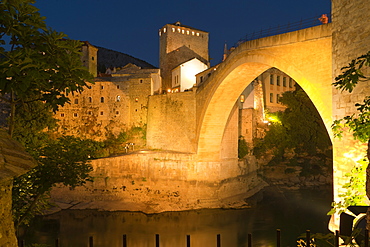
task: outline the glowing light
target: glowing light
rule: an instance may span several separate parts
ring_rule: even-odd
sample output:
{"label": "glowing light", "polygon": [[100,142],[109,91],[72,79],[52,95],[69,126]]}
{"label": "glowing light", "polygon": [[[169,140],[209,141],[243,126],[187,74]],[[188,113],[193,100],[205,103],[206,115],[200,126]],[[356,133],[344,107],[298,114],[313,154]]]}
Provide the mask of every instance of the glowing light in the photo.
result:
{"label": "glowing light", "polygon": [[167,92],[170,93],[171,93],[171,89],[167,89]]}

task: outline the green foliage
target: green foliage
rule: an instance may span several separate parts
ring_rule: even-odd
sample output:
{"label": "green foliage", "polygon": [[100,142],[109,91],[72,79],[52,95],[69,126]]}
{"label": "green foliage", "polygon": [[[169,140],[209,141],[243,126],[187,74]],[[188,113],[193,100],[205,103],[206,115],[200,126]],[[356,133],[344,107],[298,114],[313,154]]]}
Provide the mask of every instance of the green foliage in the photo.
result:
{"label": "green foliage", "polygon": [[[333,131],[336,137],[342,137],[342,132],[349,129],[353,134],[354,138],[362,142],[367,142],[370,148],[370,96],[366,96],[362,104],[360,103],[356,103],[357,113],[350,116],[346,116],[342,119],[334,120],[332,127]],[[365,194],[365,187],[366,181],[365,170],[368,165],[368,161],[370,158],[370,151],[368,148],[367,153],[367,160],[360,160],[357,165],[350,174],[345,175],[350,178],[350,182],[344,185],[346,192],[340,195],[342,199],[340,202],[332,204],[333,208],[329,213],[330,214],[337,212],[342,212],[349,206],[363,204],[362,200]],[[351,61],[348,66],[343,67],[340,75],[336,77],[333,85],[337,88],[351,93],[361,80],[368,80],[370,77],[363,75],[363,67],[365,66],[370,67],[370,52],[367,53]]]}
{"label": "green foliage", "polygon": [[314,156],[318,154],[318,150],[324,151],[328,149],[331,145],[330,139],[321,118],[316,109],[306,94],[301,88],[297,87],[295,91],[289,92],[285,92],[280,99],[280,102],[287,106],[285,112],[267,113],[267,119],[272,117],[280,121],[276,121],[270,122],[267,128],[268,129],[264,138],[256,141],[254,152],[255,156],[260,156],[270,150],[273,150],[274,159],[271,161],[279,163],[284,160],[284,154],[287,150],[291,150],[297,154],[302,154]]}
{"label": "green foliage", "polygon": [[353,90],[361,80],[364,80],[369,79],[364,75],[362,70],[364,65],[369,67],[370,63],[370,50],[368,53],[361,56],[357,58],[352,60],[349,64],[349,65],[342,68],[342,73],[335,78],[335,82],[333,84],[336,88],[340,89],[343,91],[347,91],[351,93]]}
{"label": "green foliage", "polygon": [[362,142],[367,142],[370,138],[370,96],[368,96],[364,99],[363,104],[357,103],[355,105],[357,108],[358,114],[353,114],[350,116],[345,116],[343,119],[335,120],[332,126],[335,136],[341,138],[344,128],[348,127],[353,133],[354,138]]}
{"label": "green foliage", "polygon": [[9,131],[12,136],[15,122],[14,118],[16,105],[23,104],[34,101],[39,101],[44,102],[45,106],[54,111],[69,101],[68,93],[80,92],[87,86],[86,81],[93,78],[82,64],[80,57],[81,42],[67,39],[65,34],[57,32],[47,27],[44,21],[45,18],[40,16],[37,8],[33,6],[34,0],[8,0],[0,2],[0,83],[1,99],[10,104],[12,113],[9,122]]}
{"label": "green foliage", "polygon": [[240,136],[238,140],[238,158],[241,159],[243,158],[248,154],[249,150],[248,145],[246,141],[243,136]]}
{"label": "green foliage", "polygon": [[328,213],[328,215],[339,214],[346,211],[349,206],[353,206],[366,205],[365,197],[366,193],[366,186],[365,188],[366,180],[366,167],[368,162],[366,158],[358,161],[355,167],[353,167],[350,173],[345,174],[345,178],[349,178],[349,181],[343,185],[344,192],[338,195],[341,201],[332,203],[332,209]]}
{"label": "green foliage", "polygon": [[66,35],[55,31],[47,27],[37,8],[33,5],[35,0],[2,0],[0,6],[0,99],[8,104],[11,110],[8,125],[10,135],[23,144],[38,163],[37,167],[20,177],[14,179],[13,196],[13,209],[16,226],[29,221],[35,213],[40,212],[47,204],[49,191],[56,183],[61,183],[72,188],[83,184],[90,179],[88,174],[91,170],[88,160],[89,155],[93,156],[96,149],[96,143],[71,137],[64,137],[54,140],[48,131],[54,128],[56,123],[52,117],[52,113],[69,101],[68,95],[77,92],[81,92],[92,78],[87,69],[82,65],[80,52],[82,43],[78,41],[66,39]]}
{"label": "green foliage", "polygon": [[96,147],[91,142],[70,136],[66,136],[55,140],[50,139],[35,151],[32,153],[38,164],[37,166],[25,174],[14,179],[13,190],[13,213],[15,220],[15,225],[26,224],[32,219],[35,214],[41,213],[44,209],[48,207],[48,193],[52,187],[59,183],[72,188],[82,185],[91,180],[89,173],[92,169],[88,158],[95,155]]}

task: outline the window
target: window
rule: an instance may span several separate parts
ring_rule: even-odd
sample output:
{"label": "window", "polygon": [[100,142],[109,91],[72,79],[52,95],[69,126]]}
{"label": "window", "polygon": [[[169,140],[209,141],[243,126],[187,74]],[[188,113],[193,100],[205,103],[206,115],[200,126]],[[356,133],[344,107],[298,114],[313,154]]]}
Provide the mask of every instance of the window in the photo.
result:
{"label": "window", "polygon": [[286,77],[283,77],[283,87],[284,87],[288,86],[286,84]]}
{"label": "window", "polygon": [[270,103],[273,103],[273,93],[270,93]]}
{"label": "window", "polygon": [[280,86],[280,76],[277,76],[276,80],[277,78],[277,86]]}
{"label": "window", "polygon": [[276,96],[276,103],[280,103],[279,102],[280,95],[278,93]]}
{"label": "window", "polygon": [[203,81],[203,76],[201,76],[200,79],[200,83],[204,82]]}
{"label": "window", "polygon": [[120,102],[121,97],[119,95],[116,97],[116,101],[119,102]]}
{"label": "window", "polygon": [[104,89],[104,87],[105,86],[101,85],[101,89]]}
{"label": "window", "polygon": [[270,85],[274,85],[274,80],[273,75],[270,75]]}
{"label": "window", "polygon": [[117,85],[117,89],[121,88],[119,87],[121,86]]}
{"label": "window", "polygon": [[138,102],[139,100],[137,96],[135,99],[135,102]]}
{"label": "window", "polygon": [[119,111],[116,111],[116,115],[119,115]]}
{"label": "window", "polygon": [[164,27],[163,32],[166,33],[166,28],[165,29]]}
{"label": "window", "polygon": [[100,113],[100,115],[103,115],[104,114],[102,110]]}
{"label": "window", "polygon": [[291,77],[289,80],[289,87],[292,88],[293,86],[293,81]]}
{"label": "window", "polygon": [[94,60],[94,57],[92,55],[92,60]]}
{"label": "window", "polygon": [[74,104],[78,104],[78,99],[75,99],[74,102]]}
{"label": "window", "polygon": [[89,97],[88,99],[89,103],[92,103],[92,97]]}
{"label": "window", "polygon": [[88,115],[92,115],[92,111],[88,111]]}
{"label": "window", "polygon": [[144,80],[140,79],[140,83],[143,83],[143,81]]}
{"label": "window", "polygon": [[104,103],[104,97],[101,97],[101,103]]}
{"label": "window", "polygon": [[74,113],[73,115],[74,117],[78,117],[78,113]]}
{"label": "window", "polygon": [[60,116],[63,117],[66,115],[63,113],[61,113]]}

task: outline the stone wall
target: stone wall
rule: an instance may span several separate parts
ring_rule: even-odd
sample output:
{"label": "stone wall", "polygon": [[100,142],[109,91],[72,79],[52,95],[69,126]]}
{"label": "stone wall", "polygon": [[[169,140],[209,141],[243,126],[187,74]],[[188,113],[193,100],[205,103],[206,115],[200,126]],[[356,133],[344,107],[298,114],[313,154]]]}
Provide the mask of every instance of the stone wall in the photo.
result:
{"label": "stone wall", "polygon": [[[369,23],[370,15],[370,6],[369,2],[360,0],[332,0],[332,6],[333,38],[333,78],[340,74],[341,68],[349,64],[351,60],[370,51],[370,27]],[[355,161],[365,156],[367,146],[354,140],[349,133],[345,133],[345,137],[340,140],[336,138],[333,141],[334,171],[334,184],[337,185],[334,193],[335,199],[342,190],[340,185],[347,181],[344,174],[355,165]],[[370,94],[370,81],[364,81],[359,83],[352,93],[342,92],[333,88],[333,119],[339,119],[356,112],[355,104],[362,102],[365,96]]]}
{"label": "stone wall", "polygon": [[0,182],[0,223],[0,246],[5,247],[17,247],[17,241],[15,235],[14,225],[12,215],[12,179],[2,179]]}
{"label": "stone wall", "polygon": [[93,176],[94,181],[73,190],[63,187],[53,188],[52,197],[62,208],[84,209],[89,208],[95,209],[141,211],[147,213],[156,213],[166,211],[175,211],[205,208],[228,208],[245,206],[243,199],[248,197],[259,191],[266,184],[257,177],[255,162],[234,164],[204,163],[196,162],[196,155],[171,152],[159,152],[142,151],[132,154],[109,158],[94,160],[92,164],[94,168]]}
{"label": "stone wall", "polygon": [[196,109],[195,102],[195,92],[190,91],[186,92],[171,94],[150,96],[149,100],[148,109],[147,143],[147,147],[154,149],[173,150],[181,152],[189,152],[194,153],[196,149],[195,124],[196,126],[195,113]]}
{"label": "stone wall", "polygon": [[59,121],[58,133],[66,135],[75,135],[79,137],[100,140],[105,139],[110,134],[118,135],[121,131],[126,131],[133,126],[144,126],[147,122],[147,116],[148,98],[151,93],[152,78],[150,73],[146,73],[144,69],[142,74],[133,74],[129,76],[115,77],[103,77],[95,79],[95,84],[91,85],[91,89],[85,89],[82,93],[69,96],[72,104],[67,104],[59,109],[55,116]]}

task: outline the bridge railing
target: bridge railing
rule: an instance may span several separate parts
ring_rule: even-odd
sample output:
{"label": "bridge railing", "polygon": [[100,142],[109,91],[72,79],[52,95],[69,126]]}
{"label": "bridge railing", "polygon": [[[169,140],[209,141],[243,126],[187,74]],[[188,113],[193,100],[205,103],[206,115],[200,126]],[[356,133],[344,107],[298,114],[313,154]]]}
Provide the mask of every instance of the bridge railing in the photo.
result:
{"label": "bridge railing", "polygon": [[[310,230],[307,230],[305,236],[306,237],[299,237],[300,240],[296,242],[301,243],[297,246],[313,246],[310,244],[314,241],[311,235]],[[339,231],[336,231],[333,235],[333,247],[339,247],[340,238]],[[280,229],[276,229],[276,247],[282,247],[281,240],[281,233]],[[221,245],[221,235],[217,233],[214,247],[222,247],[227,245]],[[247,234],[247,240],[246,247],[258,246],[253,244],[252,239],[252,234]],[[122,247],[129,247],[127,234],[123,234],[122,237]],[[191,236],[186,234],[186,242],[182,245],[177,245],[180,246],[191,247]],[[94,247],[94,237],[90,236],[86,242],[88,247]],[[156,233],[155,238],[155,247],[161,247],[160,240],[160,235]],[[18,240],[18,247],[26,247],[26,244],[24,240]],[[62,246],[58,238],[57,240],[56,238],[54,246],[56,247],[60,247]],[[364,238],[365,247],[369,247],[369,238]],[[368,236],[368,232],[369,231],[365,230],[365,236]],[[100,240],[100,247],[102,241]],[[211,242],[209,246],[212,246]],[[226,246],[229,247],[231,246]]]}
{"label": "bridge railing", "polygon": [[[320,20],[320,18],[323,18],[323,14],[322,16],[317,16],[305,19],[301,19],[300,21],[289,23],[284,25],[280,25],[263,29],[247,34],[236,43],[235,42],[234,47],[236,47],[245,42],[248,41],[257,39],[276,35],[299,30],[319,25],[325,24],[325,18]],[[327,23],[331,22],[331,15],[329,14],[324,14],[327,18]]]}

